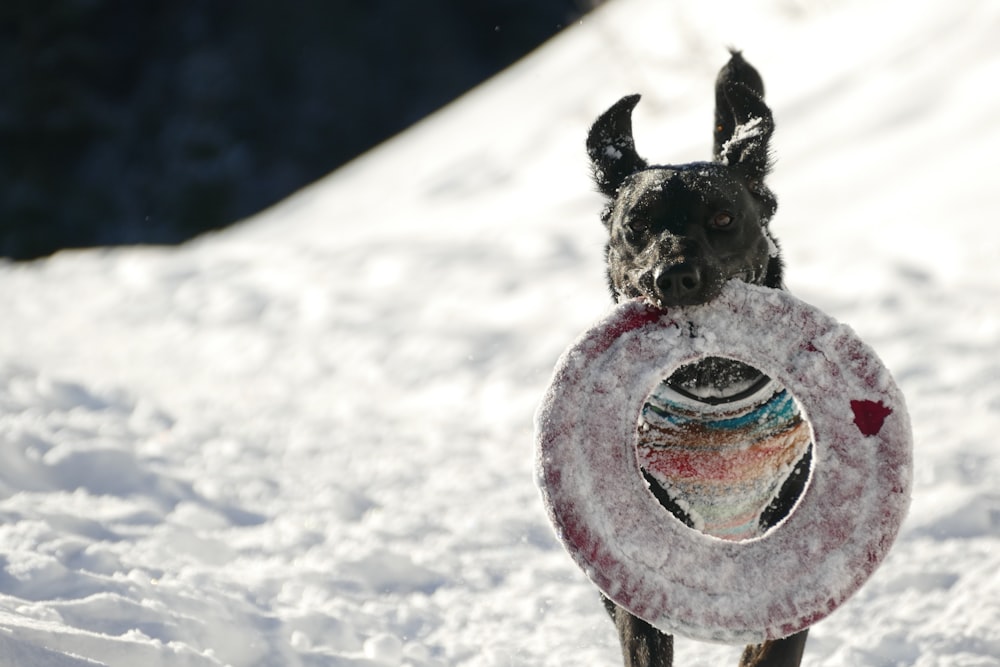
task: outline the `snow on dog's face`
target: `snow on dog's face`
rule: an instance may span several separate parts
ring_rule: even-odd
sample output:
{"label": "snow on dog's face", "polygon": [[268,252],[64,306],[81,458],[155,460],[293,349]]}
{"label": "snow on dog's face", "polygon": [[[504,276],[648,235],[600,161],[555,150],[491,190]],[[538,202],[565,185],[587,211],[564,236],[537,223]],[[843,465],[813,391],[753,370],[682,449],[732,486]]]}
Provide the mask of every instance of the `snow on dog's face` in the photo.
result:
{"label": "snow on dog's face", "polygon": [[659,307],[694,305],[713,300],[727,281],[736,278],[749,283],[762,284],[767,276],[773,248],[765,228],[765,207],[750,191],[744,181],[728,167],[717,163],[703,163],[674,167],[659,167],[642,170],[628,177],[620,188],[608,212],[609,243],[607,249],[608,276],[617,298],[643,297]]}
{"label": "snow on dog's face", "polygon": [[772,113],[763,100],[763,86],[758,73],[736,52],[716,81],[716,109],[714,161],[681,165],[651,166],[636,153],[630,116],[640,96],[626,96],[600,116],[590,130],[587,145],[598,189],[609,198],[602,219],[610,234],[607,249],[608,279],[616,300],[641,296],[660,307],[695,305],[711,301],[730,278],[779,288],[782,268],[778,247],[766,228],[777,207],[776,198],[762,182],[769,170],[768,144],[773,130]]}

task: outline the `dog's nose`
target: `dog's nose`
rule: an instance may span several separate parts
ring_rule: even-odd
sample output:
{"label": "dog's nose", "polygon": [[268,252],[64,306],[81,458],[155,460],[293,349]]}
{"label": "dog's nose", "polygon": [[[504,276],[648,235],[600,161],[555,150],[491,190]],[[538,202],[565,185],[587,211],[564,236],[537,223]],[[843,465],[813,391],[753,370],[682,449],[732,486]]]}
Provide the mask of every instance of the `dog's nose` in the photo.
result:
{"label": "dog's nose", "polygon": [[654,283],[664,305],[691,305],[698,302],[698,295],[702,287],[701,272],[695,264],[683,263],[674,266],[657,268],[654,274]]}

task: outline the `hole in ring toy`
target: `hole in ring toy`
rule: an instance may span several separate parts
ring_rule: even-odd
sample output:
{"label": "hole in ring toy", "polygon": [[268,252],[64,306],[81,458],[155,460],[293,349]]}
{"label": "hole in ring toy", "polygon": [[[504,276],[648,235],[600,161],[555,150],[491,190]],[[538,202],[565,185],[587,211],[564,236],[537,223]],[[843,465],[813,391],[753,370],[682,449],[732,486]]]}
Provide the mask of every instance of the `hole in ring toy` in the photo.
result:
{"label": "hole in ring toy", "polygon": [[812,434],[808,419],[790,391],[761,370],[744,363],[712,356],[677,369],[661,382],[645,400],[638,425],[636,446],[641,474],[658,502],[669,512],[697,531],[727,540],[746,540],[760,537],[793,511],[811,473]]}
{"label": "hole in ring toy", "polygon": [[[614,602],[664,631],[706,641],[743,644],[790,636],[827,616],[862,586],[889,552],[909,505],[912,470],[912,434],[903,396],[875,353],[848,327],[788,293],[732,280],[711,304],[661,312],[639,300],[624,302],[580,337],[562,354],[535,418],[537,482],[550,519],[562,544],[588,577]],[[759,369],[785,387],[802,407],[812,428],[813,468],[809,482],[791,513],[772,529],[752,539],[721,539],[692,529],[664,510],[640,473],[637,425],[644,423],[643,408],[663,379],[682,366],[707,357],[731,358]]]}

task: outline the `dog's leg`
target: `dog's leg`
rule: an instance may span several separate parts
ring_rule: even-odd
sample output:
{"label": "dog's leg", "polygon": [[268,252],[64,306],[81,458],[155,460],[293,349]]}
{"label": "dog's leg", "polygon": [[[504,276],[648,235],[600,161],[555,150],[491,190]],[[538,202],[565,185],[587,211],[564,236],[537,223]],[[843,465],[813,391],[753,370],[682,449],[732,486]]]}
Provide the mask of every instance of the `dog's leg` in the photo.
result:
{"label": "dog's leg", "polygon": [[619,607],[606,597],[602,596],[604,604],[618,631],[624,660],[624,667],[673,667],[673,637],[660,631],[656,628]]}
{"label": "dog's leg", "polygon": [[798,667],[802,658],[807,638],[808,630],[804,630],[784,639],[768,641],[762,644],[747,646],[742,655],[739,667]]}

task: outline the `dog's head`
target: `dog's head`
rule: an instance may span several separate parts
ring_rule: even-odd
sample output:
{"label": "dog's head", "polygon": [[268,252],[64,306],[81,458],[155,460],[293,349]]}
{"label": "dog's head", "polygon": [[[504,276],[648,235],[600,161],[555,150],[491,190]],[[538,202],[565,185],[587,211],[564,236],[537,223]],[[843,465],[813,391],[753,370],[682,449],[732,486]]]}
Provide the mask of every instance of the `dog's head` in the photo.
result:
{"label": "dog's head", "polygon": [[713,162],[651,166],[637,154],[632,134],[631,115],[640,95],[626,96],[600,116],[591,129],[586,143],[598,189],[610,199],[601,217],[608,230],[607,265],[610,285],[616,300],[641,296],[661,307],[696,305],[713,300],[727,281],[736,278],[752,283],[780,287],[782,266],[776,245],[766,228],[777,207],[777,200],[763,182],[770,168],[769,143],[773,130],[772,113],[763,100],[763,83],[757,71],[736,51],[717,77]]}

